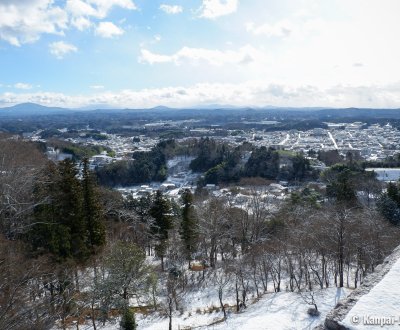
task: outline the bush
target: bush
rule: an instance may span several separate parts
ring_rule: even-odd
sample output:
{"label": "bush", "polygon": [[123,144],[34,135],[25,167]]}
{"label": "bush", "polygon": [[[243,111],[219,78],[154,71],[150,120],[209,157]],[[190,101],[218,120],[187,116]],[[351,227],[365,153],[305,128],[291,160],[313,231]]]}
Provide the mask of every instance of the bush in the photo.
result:
{"label": "bush", "polygon": [[310,308],[307,310],[307,314],[311,316],[312,317],[317,317],[321,314],[320,313],[316,308]]}
{"label": "bush", "polygon": [[126,308],[123,313],[122,316],[120,324],[120,328],[123,330],[136,330],[137,324],[136,326],[135,317],[133,312],[130,308]]}

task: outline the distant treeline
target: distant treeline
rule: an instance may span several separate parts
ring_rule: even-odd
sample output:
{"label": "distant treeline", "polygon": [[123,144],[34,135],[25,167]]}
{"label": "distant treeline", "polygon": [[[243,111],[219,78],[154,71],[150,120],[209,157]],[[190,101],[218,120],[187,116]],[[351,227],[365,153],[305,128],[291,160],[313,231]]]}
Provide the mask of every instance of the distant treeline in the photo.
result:
{"label": "distant treeline", "polygon": [[[56,136],[61,132],[56,132],[55,129],[67,128],[71,130],[85,129],[88,125],[96,130],[111,132],[119,134],[147,134],[166,133],[165,138],[182,136],[188,129],[218,125],[224,130],[233,129],[262,129],[267,131],[288,130],[292,129],[305,130],[319,127],[326,128],[325,122],[348,122],[361,121],[368,125],[376,123],[383,125],[390,123],[393,127],[400,128],[400,114],[399,110],[369,109],[291,109],[287,108],[273,109],[258,109],[245,108],[241,109],[164,109],[124,110],[68,111],[45,112],[41,111],[31,112],[27,111],[23,114],[9,111],[0,111],[0,130],[5,132],[21,134],[25,132],[31,132],[39,129],[44,130],[44,134],[50,136]],[[178,129],[173,125],[167,124],[159,129],[146,130],[143,125],[157,121],[170,121],[190,120],[190,123],[184,123]],[[278,122],[275,124],[267,125],[260,124],[265,120]],[[246,124],[245,122],[261,123],[259,124]]]}
{"label": "distant treeline", "polygon": [[393,157],[389,157],[383,160],[377,161],[379,160],[373,161],[365,161],[362,163],[364,168],[369,168],[367,167],[374,168],[395,168],[400,167],[400,154],[397,154]]}

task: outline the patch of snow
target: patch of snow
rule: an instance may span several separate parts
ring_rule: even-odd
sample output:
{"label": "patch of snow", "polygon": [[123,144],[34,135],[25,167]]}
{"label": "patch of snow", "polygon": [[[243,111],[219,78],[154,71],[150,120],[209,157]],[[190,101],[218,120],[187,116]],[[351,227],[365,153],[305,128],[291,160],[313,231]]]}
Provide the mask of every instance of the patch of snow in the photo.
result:
{"label": "patch of snow", "polygon": [[[400,322],[400,288],[399,284],[400,272],[400,258],[392,267],[379,283],[371,289],[369,293],[360,298],[341,323],[342,324],[351,329],[364,329],[368,326],[368,329],[382,329],[381,324],[378,324],[380,320],[387,320],[388,318],[394,322],[393,326],[399,326]],[[371,322],[376,324],[367,324],[364,322]]]}
{"label": "patch of snow", "polygon": [[[319,317],[312,317],[307,314],[307,310],[312,306],[307,305],[299,294],[290,292],[270,293],[263,296],[260,300],[238,314],[228,312],[228,319],[224,322],[212,324],[223,318],[222,312],[204,313],[200,313],[192,311],[190,315],[186,312],[179,316],[174,315],[173,320],[173,329],[183,329],[188,327],[203,329],[228,330],[235,329],[260,330],[269,329],[279,330],[292,329],[311,329],[321,324],[327,314],[341,299],[346,297],[350,290],[346,289],[340,289],[335,287],[316,291],[315,298],[318,305],[318,309],[321,313]],[[149,317],[144,318],[138,317],[138,321],[139,329],[152,330],[163,330],[168,328],[168,318],[164,317]]]}

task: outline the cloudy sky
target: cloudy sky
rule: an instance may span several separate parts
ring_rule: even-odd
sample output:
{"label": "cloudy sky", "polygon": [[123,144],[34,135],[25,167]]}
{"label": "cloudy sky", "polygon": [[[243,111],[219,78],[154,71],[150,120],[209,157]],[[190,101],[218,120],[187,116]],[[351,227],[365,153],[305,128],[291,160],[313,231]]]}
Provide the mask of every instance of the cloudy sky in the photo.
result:
{"label": "cloudy sky", "polygon": [[0,0],[0,107],[26,102],[69,107],[102,106],[140,108],[160,105],[180,107],[215,104],[246,106],[266,106],[400,107],[400,0],[99,0]]}

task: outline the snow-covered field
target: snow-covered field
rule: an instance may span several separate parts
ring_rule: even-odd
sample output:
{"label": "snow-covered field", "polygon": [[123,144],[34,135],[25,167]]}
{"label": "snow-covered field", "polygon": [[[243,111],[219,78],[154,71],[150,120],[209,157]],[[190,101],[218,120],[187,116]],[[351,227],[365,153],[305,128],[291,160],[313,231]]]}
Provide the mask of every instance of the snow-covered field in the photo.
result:
{"label": "snow-covered field", "polygon": [[[222,312],[205,313],[203,312],[185,312],[181,315],[175,314],[173,318],[173,329],[189,329],[193,328],[200,329],[227,330],[243,329],[250,330],[308,329],[312,329],[323,322],[327,313],[336,305],[338,301],[346,297],[351,291],[347,289],[341,289],[333,287],[315,292],[315,298],[321,315],[318,317],[311,317],[306,313],[309,307],[298,293],[287,292],[273,293],[266,294],[257,302],[251,305],[240,313],[228,313],[228,319],[224,322],[219,322],[222,318]],[[138,329],[149,330],[163,330],[168,329],[169,318],[158,315],[150,315],[146,317],[137,315]],[[99,327],[99,329],[106,330],[119,330],[118,321],[115,325],[109,324],[105,327]]]}
{"label": "snow-covered field", "polygon": [[400,322],[400,287],[399,283],[400,275],[400,258],[392,267],[390,270],[377,285],[373,287],[369,293],[360,298],[341,323],[351,329],[372,329],[399,328]]}

